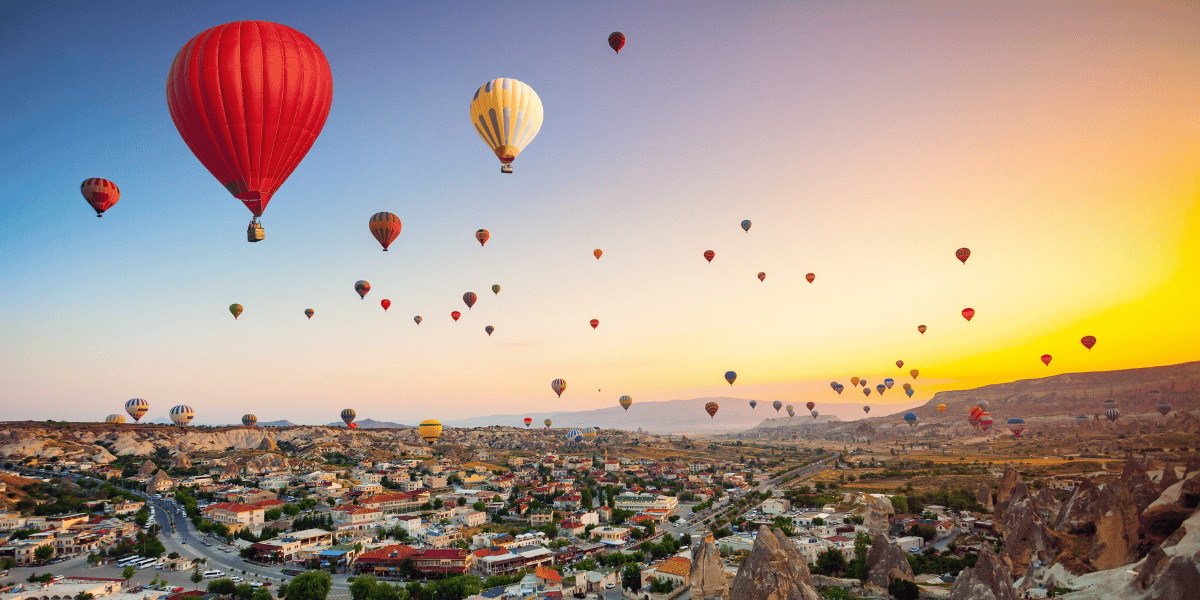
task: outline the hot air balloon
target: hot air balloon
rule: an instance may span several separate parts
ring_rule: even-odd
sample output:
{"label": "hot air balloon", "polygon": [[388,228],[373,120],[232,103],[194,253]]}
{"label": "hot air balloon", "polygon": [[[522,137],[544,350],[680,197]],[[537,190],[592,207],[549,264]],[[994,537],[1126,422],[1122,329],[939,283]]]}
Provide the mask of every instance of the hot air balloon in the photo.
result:
{"label": "hot air balloon", "polygon": [[1109,409],[1116,408],[1118,404],[1115,400],[1110,398],[1103,401],[1102,405],[1105,409]]}
{"label": "hot air balloon", "polygon": [[866,395],[868,398],[872,390],[868,387],[864,387],[862,391],[863,391],[865,397]]}
{"label": "hot air balloon", "polygon": [[715,256],[715,252],[712,250],[708,250],[703,253],[704,258],[710,263]]}
{"label": "hot air balloon", "polygon": [[463,300],[470,310],[477,301],[477,295],[472,292],[468,292],[463,294]]}
{"label": "hot air balloon", "polygon": [[977,403],[977,404],[983,411],[987,411],[988,410],[990,406],[988,401],[984,400],[982,400]]}
{"label": "hot air balloon", "polygon": [[418,325],[420,324],[422,320],[423,320],[421,316],[417,315],[418,316],[414,316],[414,322]]}
{"label": "hot air balloon", "polygon": [[583,436],[581,431],[577,429],[573,429],[567,432],[565,436],[568,441],[572,443],[581,443],[583,440]]}
{"label": "hot air balloon", "polygon": [[590,325],[592,326],[594,330],[597,328],[599,323],[598,319],[591,319],[590,321]]}
{"label": "hot air balloon", "polygon": [[896,364],[897,368],[902,368],[904,364],[904,361],[902,360],[897,360],[895,364]]}
{"label": "hot air balloon", "polygon": [[1115,408],[1110,408],[1105,410],[1105,416],[1111,421],[1115,422],[1119,418],[1120,414],[1119,409]]}
{"label": "hot air balloon", "polygon": [[1164,399],[1160,399],[1155,405],[1155,410],[1165,417],[1169,413],[1170,413],[1173,407],[1172,407],[1171,403]]}
{"label": "hot air balloon", "polygon": [[554,379],[551,383],[552,390],[556,393],[558,397],[561,397],[562,392],[564,391],[567,385],[564,379]]}
{"label": "hot air balloon", "polygon": [[750,399],[749,404],[752,409],[756,408],[757,404],[757,401],[755,400],[751,400]]}
{"label": "hot air balloon", "polygon": [[168,109],[181,137],[199,160],[229,192],[244,203],[254,216],[248,231],[248,241],[263,240],[263,230],[257,221],[273,196],[306,155],[324,126],[332,102],[332,77],[330,67],[320,48],[303,34],[289,27],[264,21],[240,21],[216,26],[196,35],[179,50],[171,66],[166,85]]}
{"label": "hot air balloon", "polygon": [[493,333],[494,329],[494,327],[490,325],[486,325],[488,326],[485,326],[485,331],[489,336]]}
{"label": "hot air balloon", "polygon": [[840,395],[842,390],[838,389],[842,387],[838,382],[834,381],[830,383],[832,389]]}
{"label": "hot air balloon", "polygon": [[970,249],[964,247],[957,249],[954,256],[964,264],[971,255]]}
{"label": "hot air balloon", "polygon": [[843,392],[844,388],[843,384],[838,383],[835,389],[835,390],[839,395]]}
{"label": "hot air balloon", "polygon": [[350,423],[348,426],[349,429],[355,430],[359,428],[359,424],[357,423]]}
{"label": "hot air balloon", "polygon": [[381,300],[381,304],[382,308],[386,311],[390,308],[391,304],[392,304],[390,300],[385,298]]}
{"label": "hot air balloon", "polygon": [[178,405],[170,409],[169,414],[173,423],[181,428],[185,427],[191,422],[194,417],[194,412],[192,408],[186,405]]}
{"label": "hot air balloon", "polygon": [[491,287],[491,288],[494,293],[494,294],[498,294],[502,287],[497,284]]}
{"label": "hot air balloon", "polygon": [[760,272],[757,274],[757,278],[761,281],[765,281],[766,276],[765,272]]}
{"label": "hot air balloon", "polygon": [[752,225],[751,221],[747,219],[741,222],[741,226],[744,231],[748,232]]}
{"label": "hot air balloon", "polygon": [[911,426],[909,427],[915,427],[917,423],[918,417],[912,412],[908,412],[903,415],[903,419]]}
{"label": "hot air balloon", "polygon": [[868,405],[864,405],[863,408],[864,413],[869,414],[870,410],[870,406]]}
{"label": "hot air balloon", "polygon": [[481,138],[493,151],[502,164],[501,173],[513,173],[512,163],[539,131],[543,118],[542,102],[535,91],[525,83],[509,78],[499,78],[483,84],[476,92],[470,106],[470,116],[472,124]]}
{"label": "hot air balloon", "polygon": [[442,425],[437,419],[428,419],[420,422],[418,429],[418,433],[429,446],[435,443],[442,433]]}
{"label": "hot air balloon", "polygon": [[625,395],[620,397],[618,403],[623,409],[627,411],[633,402],[631,396]]}
{"label": "hot air balloon", "polygon": [[533,419],[528,417],[527,417],[522,420],[527,428],[531,426]]}
{"label": "hot air balloon", "polygon": [[815,278],[815,274],[813,273],[807,273],[805,277],[808,283],[812,284],[814,282]]}
{"label": "hot air balloon", "polygon": [[1096,344],[1097,338],[1094,336],[1088,335],[1081,338],[1081,342],[1089,351]]}
{"label": "hot air balloon", "polygon": [[483,247],[490,238],[490,232],[485,229],[480,229],[475,233],[475,237]]}
{"label": "hot air balloon", "polygon": [[927,328],[925,325],[918,325],[917,329],[922,335],[926,332]]}
{"label": "hot air balloon", "polygon": [[783,406],[782,402],[777,400],[772,403],[773,408],[778,412],[782,407]]}
{"label": "hot air balloon", "polygon": [[90,206],[94,209],[98,217],[102,217],[104,212],[118,202],[120,197],[120,191],[114,182],[100,178],[88,178],[81,185],[81,193]]}
{"label": "hot air balloon", "polygon": [[1024,419],[1018,418],[1010,418],[1007,422],[1008,427],[1012,432],[1015,437],[1019,437],[1025,428],[1025,423]]}
{"label": "hot air balloon", "polygon": [[947,406],[943,403],[937,405],[936,410],[940,413],[938,414],[943,414],[947,411]]}
{"label": "hot air balloon", "polygon": [[1049,365],[1052,359],[1052,356],[1048,354],[1043,354],[1040,358],[1043,363],[1047,366]]}
{"label": "hot air balloon", "polygon": [[610,34],[608,41],[609,46],[618,54],[625,44],[626,39],[624,34],[618,31]]}
{"label": "hot air balloon", "polygon": [[133,418],[135,422],[139,422],[141,417],[145,415],[148,411],[149,405],[148,401],[140,398],[129,399],[125,404],[125,411]]}
{"label": "hot air balloon", "polygon": [[119,414],[109,414],[105,419],[105,423],[110,424],[124,424],[125,420],[124,416]]}
{"label": "hot air balloon", "polygon": [[705,403],[705,408],[706,412],[710,415],[710,418],[714,418],[720,406],[715,402],[711,402]]}
{"label": "hot air balloon", "polygon": [[451,316],[452,318],[455,322],[460,318],[461,314],[459,311],[452,311]]}
{"label": "hot air balloon", "polygon": [[257,422],[257,417],[252,414],[245,414],[241,419],[243,426],[248,427],[254,427]]}
{"label": "hot air balloon", "polygon": [[859,383],[860,385],[864,387],[868,387],[868,384],[866,380],[860,378]]}
{"label": "hot air balloon", "polygon": [[878,394],[881,395],[884,393],[887,388],[888,387],[884,384],[878,384],[875,388]]}
{"label": "hot air balloon", "polygon": [[977,424],[981,416],[985,413],[981,408],[977,407],[972,407],[969,411],[968,420],[971,425],[974,426]]}
{"label": "hot air balloon", "polygon": [[987,412],[983,412],[977,419],[978,426],[985,432],[987,432],[993,424],[994,420],[992,416]]}
{"label": "hot air balloon", "polygon": [[887,389],[891,389],[894,385],[895,381],[893,378],[885,378],[884,383]]}
{"label": "hot air balloon", "polygon": [[962,311],[962,315],[968,322],[971,321],[975,314],[975,310],[972,308],[964,308]]}
{"label": "hot air balloon", "polygon": [[813,409],[810,411],[812,416],[814,419],[815,421],[818,417],[818,411],[814,409]]}
{"label": "hot air balloon", "polygon": [[360,299],[365,299],[365,295],[370,291],[371,287],[369,283],[365,280],[358,280],[354,286],[354,290],[360,295]]}
{"label": "hot air balloon", "polygon": [[346,409],[342,410],[340,414],[341,419],[348,425],[352,424],[356,417],[356,411],[347,407]]}
{"label": "hot air balloon", "polygon": [[907,390],[912,389],[912,384],[907,382],[902,385],[902,386],[903,389]]}
{"label": "hot air balloon", "polygon": [[598,428],[592,427],[587,427],[582,430],[583,436],[586,440],[590,441],[594,440],[597,436],[599,431]]}
{"label": "hot air balloon", "polygon": [[242,314],[243,308],[241,304],[234,303],[229,306],[229,312],[234,316],[235,320]]}
{"label": "hot air balloon", "polygon": [[914,380],[917,378],[919,374],[919,370],[915,369],[911,369],[913,370],[910,370],[910,374]]}
{"label": "hot air balloon", "polygon": [[390,244],[394,241],[401,231],[402,227],[401,220],[394,214],[389,212],[380,212],[373,215],[369,221],[369,229],[372,234],[383,247],[383,251],[387,251]]}
{"label": "hot air balloon", "polygon": [[306,318],[311,319],[315,312],[313,309],[309,308],[304,310],[304,314],[308,317]]}
{"label": "hot air balloon", "polygon": [[596,259],[600,259],[603,253],[602,250],[597,248],[593,252],[594,255]]}
{"label": "hot air balloon", "polygon": [[725,374],[725,378],[728,383],[732,386],[737,377],[736,372],[732,371],[727,371]]}
{"label": "hot air balloon", "polygon": [[905,390],[906,395],[911,398],[914,395],[915,391],[913,388],[909,387],[909,388]]}
{"label": "hot air balloon", "polygon": [[815,402],[810,401],[805,404],[807,409],[811,411],[815,408]]}
{"label": "hot air balloon", "polygon": [[856,376],[850,379],[852,386],[856,386],[860,383],[860,378]]}

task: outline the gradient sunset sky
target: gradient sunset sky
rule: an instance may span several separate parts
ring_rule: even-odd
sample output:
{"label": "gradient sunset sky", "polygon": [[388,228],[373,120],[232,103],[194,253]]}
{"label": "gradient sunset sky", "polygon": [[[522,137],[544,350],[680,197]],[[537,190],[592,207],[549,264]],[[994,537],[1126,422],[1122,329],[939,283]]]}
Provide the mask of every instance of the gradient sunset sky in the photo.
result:
{"label": "gradient sunset sky", "polygon": [[[0,177],[0,398],[4,419],[101,420],[135,396],[151,401],[150,420],[182,402],[196,409],[196,423],[228,423],[251,411],[263,421],[330,422],[347,406],[363,417],[401,422],[605,407],[631,394],[630,429],[637,427],[638,402],[723,395],[791,403],[863,400],[848,378],[897,378],[896,390],[864,400],[874,405],[907,402],[898,385],[911,380],[921,400],[935,392],[1060,373],[1151,366],[1196,360],[1200,297],[1200,4],[1192,2],[962,3],[713,2],[289,2],[6,2],[0,11]],[[298,28],[321,46],[333,69],[333,105],[320,139],[264,212],[265,242],[245,242],[249,211],[224,190],[184,145],[166,109],[165,80],[174,55],[192,36],[216,24],[256,18]],[[545,124],[507,176],[471,126],[467,108],[477,87],[500,76],[532,85],[545,105]],[[97,220],[78,190],[88,177],[109,178],[121,187],[121,202]],[[369,234],[367,219],[378,210],[398,214],[404,230],[386,254]],[[605,42],[614,29],[629,37],[619,56]],[[374,286],[364,301],[352,289],[360,278]],[[560,400],[549,387],[560,376],[569,384]],[[473,239],[478,227],[491,230],[486,248]],[[1100,340],[1090,353],[1078,341],[1089,333]],[[460,297],[469,290],[480,296],[469,312]],[[953,254],[962,245],[973,251],[965,266]],[[246,309],[236,322],[226,308],[235,301]],[[731,390],[722,377],[728,369],[740,376]],[[835,379],[848,387],[840,398],[828,386]]]}

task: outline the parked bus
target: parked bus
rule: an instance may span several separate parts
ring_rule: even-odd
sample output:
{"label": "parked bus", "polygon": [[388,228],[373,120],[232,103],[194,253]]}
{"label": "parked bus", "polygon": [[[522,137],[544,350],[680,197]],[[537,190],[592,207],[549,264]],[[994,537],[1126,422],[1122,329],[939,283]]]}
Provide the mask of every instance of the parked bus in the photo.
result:
{"label": "parked bus", "polygon": [[158,559],[154,558],[148,558],[134,564],[139,570],[142,569],[153,566],[157,563]]}
{"label": "parked bus", "polygon": [[122,567],[127,566],[132,563],[137,562],[144,560],[142,556],[131,556],[120,559],[117,564]]}

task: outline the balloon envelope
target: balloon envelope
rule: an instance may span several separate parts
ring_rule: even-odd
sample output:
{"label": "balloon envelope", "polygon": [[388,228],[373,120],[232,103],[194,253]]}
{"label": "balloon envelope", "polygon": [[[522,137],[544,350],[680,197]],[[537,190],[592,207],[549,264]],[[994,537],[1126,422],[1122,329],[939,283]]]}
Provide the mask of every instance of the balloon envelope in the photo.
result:
{"label": "balloon envelope", "polygon": [[176,128],[193,154],[232,195],[241,200],[256,217],[261,216],[269,201],[309,151],[326,122],[332,100],[332,77],[330,66],[320,48],[304,34],[287,26],[264,21],[238,21],[215,26],[196,35],[177,52],[166,81],[167,106]]}
{"label": "balloon envelope", "polygon": [[481,138],[492,150],[502,165],[501,172],[512,173],[511,164],[539,132],[543,119],[543,107],[539,96],[529,85],[512,78],[498,78],[483,84],[475,93],[470,106],[470,117],[473,126]]}
{"label": "balloon envelope", "polygon": [[533,420],[534,419],[528,417],[523,419],[523,421],[526,427],[528,427],[532,424]]}
{"label": "balloon envelope", "polygon": [[894,385],[895,381],[893,378],[885,378],[884,383],[887,389],[891,389]]}
{"label": "balloon envelope", "polygon": [[732,371],[727,371],[725,374],[725,378],[728,383],[732,386],[737,377],[736,372]]}
{"label": "balloon envelope", "polygon": [[760,281],[764,281],[766,276],[765,272],[758,272],[757,277]]}
{"label": "balloon envelope", "polygon": [[720,406],[715,402],[708,402],[705,406],[705,410],[710,416],[710,418],[714,417],[718,410]]}
{"label": "balloon envelope", "polygon": [[149,405],[148,401],[140,398],[129,399],[125,404],[125,410],[134,420],[136,422],[140,421],[140,418],[148,412]]}
{"label": "balloon envelope", "polygon": [[1110,408],[1105,410],[1105,416],[1111,421],[1115,422],[1119,418],[1120,414],[1119,409],[1114,408]]}
{"label": "balloon envelope", "polygon": [[919,370],[915,369],[911,369],[909,373],[913,379],[917,378],[919,374]]}
{"label": "balloon envelope", "polygon": [[394,241],[401,231],[402,227],[401,221],[395,214],[388,212],[380,212],[373,215],[369,221],[369,229],[372,234],[383,247],[383,251],[387,251],[390,244]]}
{"label": "balloon envelope", "polygon": [[906,389],[905,392],[907,396],[911,398],[914,395],[915,391],[914,389],[910,387],[910,388]]}
{"label": "balloon envelope", "polygon": [[815,408],[815,402],[810,401],[806,403],[806,408],[811,411]]}
{"label": "balloon envelope", "polygon": [[184,405],[177,405],[170,410],[169,414],[171,419],[174,424],[180,427],[185,427],[194,418],[194,412],[190,406]]}
{"label": "balloon envelope", "polygon": [[343,421],[348,425],[352,423],[356,417],[356,412],[352,409],[346,408],[341,411],[340,416]]}
{"label": "balloon envelope", "polygon": [[1089,351],[1095,345],[1097,340],[1095,336],[1088,335],[1081,338],[1081,342]]}
{"label": "balloon envelope", "polygon": [[551,383],[552,390],[560,397],[562,393],[565,389],[567,384],[564,379],[554,379]]}
{"label": "balloon envelope", "polygon": [[749,403],[750,406],[753,410],[757,405],[757,401],[755,400],[750,400]]}
{"label": "balloon envelope", "polygon": [[1160,400],[1155,406],[1156,411],[1160,413],[1162,416],[1166,416],[1172,409],[1172,404],[1164,400]]}
{"label": "balloon envelope", "polygon": [[915,426],[918,419],[914,412],[908,412],[903,415],[903,419],[911,425],[909,426]]}
{"label": "balloon envelope", "polygon": [[715,252],[711,250],[708,250],[703,253],[704,258],[709,262],[711,263],[711,262],[715,256]]}
{"label": "balloon envelope", "polygon": [[609,46],[617,53],[622,49],[626,42],[626,38],[624,34],[618,31],[610,34],[608,41]]}
{"label": "balloon envelope", "polygon": [[819,413],[817,410],[813,409],[810,412],[815,421],[818,417]]}
{"label": "balloon envelope", "polygon": [[852,386],[856,386],[858,385],[860,380],[859,377],[855,376],[856,377],[851,377],[850,382],[851,380]]}
{"label": "balloon envelope", "polygon": [[114,413],[109,415],[105,419],[105,423],[112,424],[125,424],[125,419],[123,415]]}
{"label": "balloon envelope", "polygon": [[864,405],[863,408],[864,413],[868,413],[869,415],[870,410],[870,406],[868,405]]}
{"label": "balloon envelope", "polygon": [[1040,358],[1043,363],[1048,366],[1052,360],[1052,356],[1048,354],[1043,354]]}
{"label": "balloon envelope", "polygon": [[452,319],[456,322],[461,316],[461,313],[458,311],[452,311],[451,315]]}
{"label": "balloon envelope", "polygon": [[878,384],[875,388],[877,393],[881,395],[882,395],[887,388],[888,387],[884,384]]}
{"label": "balloon envelope", "polygon": [[370,291],[371,287],[369,283],[365,280],[358,280],[354,286],[354,290],[360,295],[360,299],[365,298],[365,295]]}
{"label": "balloon envelope", "polygon": [[922,335],[926,332],[927,328],[925,325],[918,325],[917,329]]}
{"label": "balloon envelope", "polygon": [[381,300],[381,305],[382,307],[386,312],[391,305],[391,300],[385,298]]}
{"label": "balloon envelope", "polygon": [[308,317],[306,318],[311,319],[315,312],[313,309],[309,308],[304,311],[304,314]]}
{"label": "balloon envelope", "polygon": [[242,305],[234,303],[229,306],[229,312],[234,316],[235,320],[243,313],[243,309]]}
{"label": "balloon envelope", "polygon": [[943,403],[937,405],[936,409],[940,414],[944,414],[947,410],[947,406]]}
{"label": "balloon envelope", "polygon": [[867,387],[864,387],[862,391],[863,391],[865,397],[866,395],[868,398],[871,392],[871,389]]}
{"label": "balloon envelope", "polygon": [[497,284],[491,287],[491,288],[494,293],[494,294],[498,294],[501,288],[502,287]]}
{"label": "balloon envelope", "polygon": [[247,427],[254,427],[257,422],[257,417],[252,414],[244,414],[241,420],[242,424]]}
{"label": "balloon envelope", "polygon": [[912,384],[907,382],[902,385],[902,387],[903,389],[908,390],[912,388]]}
{"label": "balloon envelope", "polygon": [[961,261],[964,265],[971,254],[970,250],[964,247],[958,249],[955,253],[955,257]]}
{"label": "balloon envelope", "polygon": [[815,279],[815,274],[813,273],[807,273],[805,277],[808,283],[813,283]]}
{"label": "balloon envelope", "polygon": [[490,232],[485,229],[480,229],[474,234],[478,242],[483,246],[490,238]]}
{"label": "balloon envelope", "polygon": [[971,321],[975,314],[975,310],[972,308],[964,308],[962,311],[962,315],[968,322]]}
{"label": "balloon envelope", "polygon": [[602,250],[597,248],[598,249],[595,249],[593,253],[596,259],[599,259],[602,255],[603,254]]}
{"label": "balloon envelope", "polygon": [[1018,418],[1012,418],[1008,420],[1007,424],[1009,428],[1012,432],[1014,436],[1020,436],[1021,432],[1025,429],[1025,420]]}
{"label": "balloon envelope", "polygon": [[442,425],[437,419],[428,419],[421,422],[418,428],[419,434],[427,444],[432,445],[440,436],[442,432]]}
{"label": "balloon envelope", "polygon": [[977,419],[978,424],[981,429],[985,432],[987,432],[993,424],[994,420],[990,414],[986,412],[982,412]]}
{"label": "balloon envelope", "polygon": [[741,226],[743,230],[748,232],[752,225],[751,221],[747,219],[741,222]]}
{"label": "balloon envelope", "polygon": [[414,316],[414,322],[418,325],[420,324],[422,320],[423,320],[421,316],[417,315],[418,316]]}
{"label": "balloon envelope", "polygon": [[625,395],[620,397],[618,403],[623,409],[627,411],[633,402],[631,396]]}
{"label": "balloon envelope", "polygon": [[477,295],[472,292],[468,292],[463,294],[463,300],[470,310],[477,301]]}
{"label": "balloon envelope", "polygon": [[904,364],[904,361],[902,360],[897,360],[895,364],[896,364],[897,368],[902,368]]}
{"label": "balloon envelope", "polygon": [[108,180],[100,178],[88,178],[81,185],[81,192],[84,198],[97,214],[97,217],[102,217],[102,213],[117,203],[120,197],[120,192],[116,184]]}
{"label": "balloon envelope", "polygon": [[598,319],[591,319],[590,321],[590,325],[595,329],[597,328],[599,323]]}
{"label": "balloon envelope", "polygon": [[553,421],[548,418],[543,421],[544,427],[548,428],[553,425]]}
{"label": "balloon envelope", "polygon": [[777,400],[772,403],[773,408],[778,412],[782,407],[783,406],[782,402]]}
{"label": "balloon envelope", "polygon": [[490,336],[494,331],[494,327],[490,325],[486,326],[485,327],[485,332]]}

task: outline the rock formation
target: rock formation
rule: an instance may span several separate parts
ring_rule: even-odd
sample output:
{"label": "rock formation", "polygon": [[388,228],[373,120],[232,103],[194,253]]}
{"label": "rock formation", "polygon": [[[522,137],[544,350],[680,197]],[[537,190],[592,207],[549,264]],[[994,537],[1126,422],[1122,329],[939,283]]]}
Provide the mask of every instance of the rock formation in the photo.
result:
{"label": "rock formation", "polygon": [[867,581],[872,584],[885,589],[896,579],[914,580],[914,574],[904,552],[897,544],[890,542],[886,536],[881,535],[876,537],[867,557],[868,577]]}
{"label": "rock formation", "polygon": [[163,470],[158,470],[150,479],[147,483],[146,488],[148,490],[157,490],[159,483],[170,479],[169,475]]}
{"label": "rock formation", "polygon": [[1003,511],[1010,499],[1017,484],[1021,479],[1019,473],[1011,463],[1005,465],[1005,469],[999,481],[997,496],[994,508],[995,520],[999,520],[1003,518]]}
{"label": "rock formation", "polygon": [[981,504],[986,512],[991,512],[994,510],[994,506],[990,487],[985,483],[981,483],[977,492],[977,496],[976,500]]}
{"label": "rock formation", "polygon": [[728,587],[719,551],[711,533],[706,533],[704,540],[693,549],[690,573],[691,597],[696,600],[723,600],[728,592]]}
{"label": "rock formation", "polygon": [[1012,577],[1004,561],[994,553],[989,544],[983,544],[982,551],[974,568],[966,568],[961,571],[950,589],[949,600],[1017,600],[1017,594],[1012,584]]}
{"label": "rock formation", "polygon": [[269,436],[265,436],[261,442],[258,447],[259,450],[264,450],[278,453],[279,449],[274,439]]}
{"label": "rock formation", "polygon": [[1137,557],[1139,518],[1138,508],[1119,486],[1111,484],[1098,486],[1084,479],[1060,512],[1054,524],[1054,531],[1083,537],[1087,551],[1084,566],[1092,570],[1110,569],[1127,564]]}
{"label": "rock formation", "polygon": [[242,469],[236,462],[231,460],[224,468],[217,479],[222,481],[225,480],[240,478]]}
{"label": "rock formation", "polygon": [[181,452],[175,456],[172,462],[172,468],[183,469],[190,469],[192,465],[188,453],[184,452]]}
{"label": "rock formation", "polygon": [[1163,470],[1162,476],[1159,481],[1159,488],[1165,490],[1179,481],[1175,466],[1169,463],[1167,463]]}
{"label": "rock formation", "polygon": [[1129,459],[1123,468],[1119,484],[1129,499],[1136,505],[1139,514],[1158,498],[1159,491],[1139,462],[1134,459]]}
{"label": "rock formation", "polygon": [[868,536],[875,537],[887,534],[889,529],[889,514],[894,512],[890,500],[885,497],[876,497],[869,494],[863,494],[855,502],[861,502],[864,506],[864,510],[861,515],[864,519],[863,524],[868,530]]}
{"label": "rock formation", "polygon": [[151,476],[159,468],[151,461],[148,460],[143,463],[138,472],[136,476],[138,478]]}
{"label": "rock formation", "polygon": [[813,586],[811,575],[805,559],[779,529],[771,530],[765,526],[761,526],[751,552],[743,561],[734,579],[729,596],[730,600],[821,600],[820,596]]}
{"label": "rock formation", "polygon": [[1192,598],[1200,588],[1200,512],[1196,512],[1159,546],[1154,548],[1138,565],[1132,565],[1137,575],[1128,585],[1125,596],[1141,600],[1153,600],[1171,598]]}

